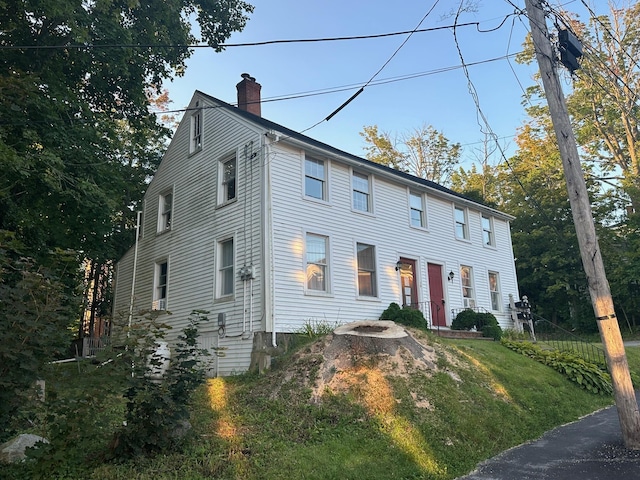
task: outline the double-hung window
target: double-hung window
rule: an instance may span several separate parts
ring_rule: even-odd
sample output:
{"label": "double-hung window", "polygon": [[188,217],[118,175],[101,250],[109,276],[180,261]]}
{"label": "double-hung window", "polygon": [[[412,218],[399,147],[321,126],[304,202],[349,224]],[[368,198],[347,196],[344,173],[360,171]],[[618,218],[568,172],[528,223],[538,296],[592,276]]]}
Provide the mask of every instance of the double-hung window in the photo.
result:
{"label": "double-hung window", "polygon": [[235,154],[226,158],[219,163],[219,204],[229,202],[235,199],[237,194],[237,158]]}
{"label": "double-hung window", "polygon": [[459,207],[455,207],[454,211],[455,219],[455,232],[456,238],[461,239],[468,240],[469,238],[468,228],[467,215],[466,209]]}
{"label": "double-hung window", "polygon": [[468,266],[461,266],[460,269],[461,283],[462,287],[463,305],[466,308],[475,308],[476,304],[475,293],[473,279],[473,272],[472,267]]}
{"label": "double-hung window", "polygon": [[422,194],[414,192],[410,192],[410,218],[411,226],[422,228],[426,228],[426,219],[425,214],[424,203]]}
{"label": "double-hung window", "polygon": [[202,109],[198,100],[195,105],[195,111],[191,114],[190,129],[190,145],[189,152],[194,153],[202,148]]}
{"label": "double-hung window", "polygon": [[357,258],[358,280],[358,296],[377,297],[376,267],[376,263],[375,246],[358,243],[357,246]]}
{"label": "double-hung window", "polygon": [[169,191],[159,196],[159,206],[158,225],[157,232],[160,233],[171,229],[172,218],[173,204],[173,193]]}
{"label": "double-hung window", "polygon": [[489,286],[491,301],[491,307],[493,311],[501,311],[501,299],[499,283],[499,276],[497,272],[489,272],[488,275]]}
{"label": "double-hung window", "polygon": [[154,281],[153,303],[152,308],[154,310],[166,310],[167,308],[168,275],[168,263],[166,259],[155,264]]}
{"label": "double-hung window", "polygon": [[305,196],[327,201],[327,180],[326,161],[307,157],[305,159]]}
{"label": "double-hung window", "polygon": [[486,246],[495,246],[494,234],[493,229],[493,223],[491,218],[484,215],[483,214],[481,219],[482,225],[482,230],[483,244]]}
{"label": "double-hung window", "polygon": [[371,205],[370,184],[368,175],[357,172],[354,171],[352,175],[353,203],[353,209],[366,212],[371,212]]}
{"label": "double-hung window", "polygon": [[306,234],[306,285],[308,291],[319,292],[328,292],[328,262],[327,257],[328,237],[309,233]]}
{"label": "double-hung window", "polygon": [[228,297],[234,295],[234,288],[235,284],[234,279],[234,243],[233,238],[229,238],[218,243],[217,280],[218,289],[217,290],[218,298]]}

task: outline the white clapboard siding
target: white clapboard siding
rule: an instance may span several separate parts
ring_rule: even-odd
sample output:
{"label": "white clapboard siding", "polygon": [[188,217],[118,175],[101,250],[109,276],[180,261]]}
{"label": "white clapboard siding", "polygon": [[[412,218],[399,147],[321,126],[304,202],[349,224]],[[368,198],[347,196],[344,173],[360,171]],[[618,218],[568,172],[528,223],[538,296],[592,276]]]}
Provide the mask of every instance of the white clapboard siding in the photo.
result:
{"label": "white clapboard siding", "polygon": [[[163,314],[161,318],[173,327],[169,337],[172,341],[188,323],[190,312],[195,309],[207,311],[209,320],[199,326],[204,338],[218,338],[217,313],[227,312],[227,335],[236,335],[243,324],[243,301],[245,285],[249,291],[249,282],[243,282],[235,275],[235,296],[220,302],[215,297],[217,241],[233,237],[237,268],[254,261],[256,274],[253,284],[253,329],[261,329],[262,309],[262,282],[260,268],[262,238],[260,191],[261,185],[261,133],[221,108],[212,108],[212,103],[201,97],[200,104],[204,103],[203,116],[203,147],[201,151],[189,155],[190,118],[186,117],[179,127],[145,195],[144,226],[139,246],[136,285],[136,310],[151,308],[153,300],[154,270],[156,262],[167,259],[169,268],[168,279],[167,308],[172,315]],[[218,205],[218,161],[237,151],[237,200],[224,205]],[[117,292],[115,310],[128,306],[133,260],[133,248],[118,264]],[[242,371],[248,367],[245,350],[251,351],[252,338],[241,342],[234,353],[234,345],[229,346],[225,356],[216,361],[216,369]],[[157,235],[159,196],[170,189],[173,193],[172,223],[170,230]],[[248,331],[244,337],[252,337]],[[245,145],[249,146],[245,154]]]}
{"label": "white clapboard siding", "polygon": [[[166,260],[169,265],[167,308],[173,315],[163,314],[163,319],[173,326],[172,340],[187,323],[192,309],[207,310],[209,321],[201,326],[201,346],[223,348],[224,356],[216,357],[210,375],[229,375],[245,371],[250,366],[254,332],[297,332],[308,323],[321,322],[335,325],[358,320],[376,320],[391,302],[402,303],[399,274],[395,269],[399,257],[415,259],[419,302],[442,301],[431,297],[427,268],[430,262],[441,266],[447,325],[452,321],[452,311],[463,307],[460,266],[472,266],[476,304],[490,311],[489,271],[499,273],[502,310],[494,313],[503,327],[512,325],[507,309],[509,294],[519,297],[510,236],[510,217],[409,176],[394,173],[290,132],[281,135],[278,125],[259,120],[198,91],[189,106],[202,105],[203,131],[202,150],[189,154],[191,113],[181,123],[145,195],[142,234],[139,244],[134,311],[152,308],[155,263]],[[328,236],[328,293],[306,292],[305,235],[309,233]],[[304,167],[305,149],[328,164],[328,201],[320,202],[304,196]],[[356,248],[357,242],[376,246],[377,297],[369,298],[358,296]],[[235,295],[222,299],[216,298],[217,259],[218,241],[234,238]],[[235,201],[218,205],[219,162],[235,151],[237,158],[237,195]],[[114,309],[128,311],[133,270],[133,247],[117,264]],[[352,172],[369,175],[372,212],[364,213],[352,209]],[[426,229],[410,227],[409,191],[425,194]],[[159,198],[167,191],[173,192],[172,226],[168,231],[157,234]],[[463,241],[455,238],[454,205],[467,208],[470,239]],[[492,216],[495,246],[483,246],[481,213]],[[255,273],[252,281],[240,279],[239,269],[252,264]],[[218,314],[225,314],[225,325],[218,325]],[[449,272],[454,272],[453,282],[446,279]]]}
{"label": "white clapboard siding", "polygon": [[[391,302],[401,303],[399,277],[394,267],[400,255],[417,259],[419,301],[430,300],[426,270],[428,261],[443,265],[443,272],[455,271],[454,282],[444,281],[447,310],[463,307],[459,272],[460,264],[473,267],[477,304],[489,310],[491,305],[488,282],[488,271],[498,271],[505,305],[509,294],[518,295],[510,243],[502,237],[508,234],[508,222],[494,218],[494,230],[498,241],[495,248],[483,247],[480,211],[470,209],[468,213],[469,241],[455,240],[453,214],[454,198],[444,198],[437,192],[415,186],[413,190],[427,192],[428,229],[416,229],[409,226],[408,188],[406,184],[391,181],[373,172],[361,171],[372,176],[373,213],[352,211],[351,168],[334,158],[325,158],[329,163],[329,198],[326,203],[304,198],[303,150],[279,147],[272,164],[276,310],[276,329],[284,331],[296,331],[309,321],[321,320],[340,323],[368,319],[376,319]],[[305,276],[304,240],[306,232],[329,236],[329,271],[330,293],[326,295],[305,294]],[[378,297],[373,299],[358,298],[355,255],[356,242],[376,245]],[[508,326],[508,315],[495,312],[503,325]]]}

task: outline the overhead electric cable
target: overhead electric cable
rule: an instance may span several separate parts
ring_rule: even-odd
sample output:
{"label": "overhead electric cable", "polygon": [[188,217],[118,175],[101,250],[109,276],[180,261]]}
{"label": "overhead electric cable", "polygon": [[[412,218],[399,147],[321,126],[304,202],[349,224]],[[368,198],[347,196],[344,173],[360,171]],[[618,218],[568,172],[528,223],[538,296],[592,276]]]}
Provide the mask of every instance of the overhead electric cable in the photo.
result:
{"label": "overhead electric cable", "polygon": [[[471,79],[458,38],[455,25],[453,31],[454,41],[467,82],[469,92],[476,108],[477,116],[477,120],[481,133],[488,135],[496,145],[503,160],[511,171],[514,178],[524,193],[526,199],[533,201],[533,206],[549,223],[556,230],[559,235],[560,233],[541,207],[529,193],[518,177],[513,167],[507,158],[503,148],[498,142],[498,138],[491,127],[481,107],[476,87]],[[454,25],[457,21],[462,9],[462,0],[461,1],[455,19]]]}
{"label": "overhead electric cable", "polygon": [[[229,44],[215,44],[213,45],[200,43],[192,44],[76,44],[54,45],[0,45],[0,50],[40,50],[63,49],[96,49],[119,48],[214,48],[222,48],[245,47],[261,46],[279,44],[324,42],[357,40],[381,38],[408,34],[429,32],[449,29],[453,27],[451,24],[442,26],[386,33],[354,36],[330,37],[326,37],[306,39],[285,39]],[[496,28],[484,31],[480,29],[480,22],[469,22],[458,25],[466,27],[469,26],[476,26],[476,29],[481,33],[493,31]],[[502,23],[506,20],[507,16]]]}
{"label": "overhead electric cable", "polygon": [[435,8],[440,0],[436,0],[432,6],[422,18],[416,27],[409,33],[407,37],[387,60],[369,80],[354,94],[346,101],[331,113],[324,119],[299,133],[305,132],[313,128],[323,122],[328,121],[351,102],[364,91],[364,90],[382,71],[391,61],[419,28],[424,21]]}

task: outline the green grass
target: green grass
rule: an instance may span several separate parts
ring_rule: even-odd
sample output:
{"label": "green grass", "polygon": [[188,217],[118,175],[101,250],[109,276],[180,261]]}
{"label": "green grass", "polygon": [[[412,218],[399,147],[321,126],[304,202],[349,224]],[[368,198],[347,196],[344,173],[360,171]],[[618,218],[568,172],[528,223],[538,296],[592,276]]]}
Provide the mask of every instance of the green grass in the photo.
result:
{"label": "green grass", "polygon": [[[310,354],[302,359],[290,358],[265,375],[247,375],[213,380],[198,391],[192,414],[193,431],[182,451],[123,463],[95,463],[84,470],[83,478],[108,480],[121,479],[143,480],[182,479],[370,479],[387,478],[410,479],[451,479],[471,471],[477,463],[513,446],[538,437],[545,431],[611,404],[612,399],[587,393],[552,369],[509,350],[497,342],[446,340],[424,335],[425,341],[437,354],[437,372],[411,368],[406,375],[382,375],[375,362],[364,365],[353,375],[361,381],[340,392],[325,392],[319,401],[311,401],[311,391],[322,357]],[[627,349],[631,370],[640,371],[640,348]],[[66,367],[74,385],[85,376]],[[54,472],[47,478],[56,478]]]}

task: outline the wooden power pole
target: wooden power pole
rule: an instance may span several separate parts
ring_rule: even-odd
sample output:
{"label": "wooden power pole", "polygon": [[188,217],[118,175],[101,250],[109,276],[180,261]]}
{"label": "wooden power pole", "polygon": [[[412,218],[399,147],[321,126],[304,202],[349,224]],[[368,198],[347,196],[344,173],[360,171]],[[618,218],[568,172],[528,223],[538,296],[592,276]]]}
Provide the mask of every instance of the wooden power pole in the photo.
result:
{"label": "wooden power pole", "polygon": [[569,197],[583,265],[586,275],[590,294],[611,377],[624,443],[628,449],[640,450],[640,414],[629,372],[625,351],[598,243],[589,199],[576,143],[562,90],[554,64],[555,56],[550,42],[541,0],[525,0],[536,55],[564,169]]}

